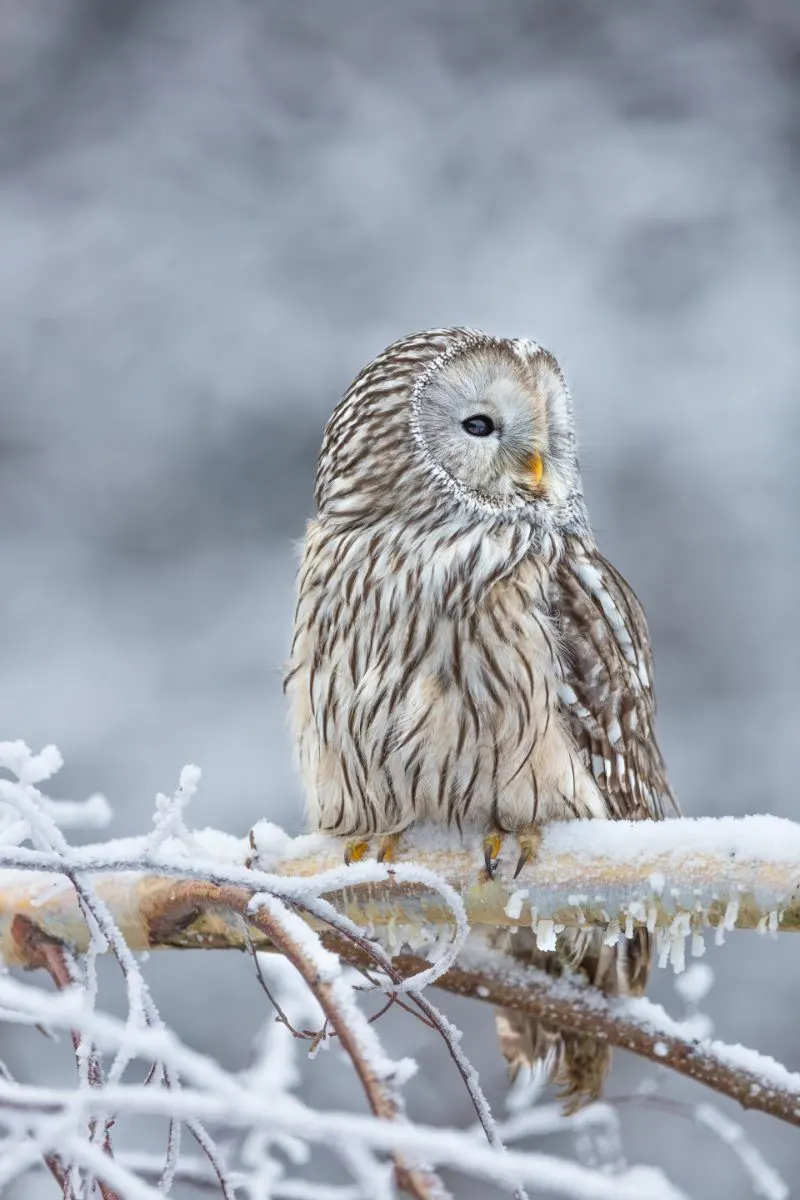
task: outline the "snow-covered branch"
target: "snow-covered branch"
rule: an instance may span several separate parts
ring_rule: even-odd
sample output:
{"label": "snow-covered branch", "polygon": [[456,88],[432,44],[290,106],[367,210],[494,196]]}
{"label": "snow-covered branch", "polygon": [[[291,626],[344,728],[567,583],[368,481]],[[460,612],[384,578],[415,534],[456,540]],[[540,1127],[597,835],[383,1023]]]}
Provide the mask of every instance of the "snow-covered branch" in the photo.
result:
{"label": "snow-covered branch", "polygon": [[[560,1028],[588,1034],[687,1076],[738,1102],[745,1109],[755,1109],[800,1127],[800,1074],[790,1071],[774,1059],[750,1049],[699,1036],[693,1024],[674,1020],[663,1008],[644,997],[605,998],[600,992],[563,978],[556,979],[504,955],[468,943],[454,967],[435,982],[439,988],[497,1006],[527,1013]],[[424,967],[424,961],[411,954],[399,954],[392,962],[401,974],[413,975]],[[346,949],[343,956],[355,963],[362,961],[358,951]]]}
{"label": "snow-covered branch", "polygon": [[[702,1043],[646,1000],[606,1001],[595,993],[559,982],[493,954],[479,961],[465,947],[433,967],[421,954],[438,935],[438,925],[422,925],[419,913],[442,910],[438,920],[445,928],[459,924],[453,904],[461,878],[451,862],[446,888],[427,875],[431,868],[422,863],[388,866],[375,863],[330,867],[324,856],[280,861],[285,872],[293,862],[296,874],[267,873],[216,858],[202,868],[172,859],[169,877],[146,874],[143,869],[153,858],[131,858],[129,871],[122,871],[123,855],[116,849],[116,873],[98,877],[96,888],[132,948],[276,948],[270,922],[265,917],[267,903],[293,906],[326,935],[324,940],[346,961],[386,972],[393,963],[398,979],[413,975],[416,991],[426,982],[508,1008],[526,1011],[564,1027],[583,1030],[689,1076],[744,1104],[800,1125],[800,1078],[750,1050],[739,1055],[719,1044]],[[11,922],[7,961],[30,965],[20,918],[79,947],[87,938],[86,926],[71,888],[41,898],[29,887],[14,894],[27,902],[27,913],[18,908],[16,925]],[[702,949],[702,923],[697,908],[686,921],[680,908],[663,932],[661,962],[682,969],[688,937],[695,954]],[[520,883],[481,879],[479,869],[463,889],[464,915],[474,917],[468,906],[471,893],[506,888],[510,893],[503,911],[504,920],[519,919]],[[391,913],[395,919],[388,945],[401,953],[393,958],[363,933],[363,925],[385,933]],[[441,864],[445,854],[459,865],[470,849],[437,849],[419,858]],[[609,939],[623,938],[635,919],[629,910],[622,921],[607,921]],[[541,939],[553,938],[558,927],[553,917],[540,916],[536,926]],[[640,903],[650,923],[655,902],[665,911],[664,894],[673,889],[659,884],[660,895]],[[733,926],[730,897],[726,902],[727,917],[714,932],[717,939]],[[784,909],[777,907],[775,920],[765,922],[771,929],[787,928]],[[10,906],[10,897],[0,889],[0,905]],[[776,876],[765,870],[764,890]],[[358,881],[342,889],[342,876]],[[726,822],[693,822],[713,828]],[[738,862],[740,881],[744,879],[745,863]],[[747,870],[759,871],[759,863],[750,861]],[[296,929],[307,927],[292,914]],[[777,902],[774,889],[765,903]],[[757,895],[750,876],[750,896]],[[788,861],[778,868],[788,874]],[[647,831],[659,835],[661,825]],[[90,847],[83,862],[95,854]],[[201,839],[212,845],[208,832]]]}
{"label": "snow-covered branch", "polygon": [[[524,1183],[563,1196],[671,1198],[677,1195],[660,1174],[636,1168],[608,1177],[546,1156],[508,1153],[456,1031],[423,990],[432,985],[534,1015],[554,1025],[590,1034],[688,1075],[746,1105],[800,1125],[800,1079],[763,1055],[703,1039],[646,1000],[610,1000],[572,981],[552,979],[488,949],[469,929],[527,924],[548,949],[564,925],[601,924],[611,944],[644,923],[660,938],[660,963],[682,971],[687,948],[702,954],[704,927],[713,925],[716,941],[737,926],[769,932],[799,928],[795,884],[800,875],[800,827],[771,818],[658,824],[574,823],[548,828],[538,857],[514,879],[515,846],[505,846],[495,878],[487,876],[480,840],[425,829],[403,839],[397,861],[343,864],[342,842],[320,836],[290,839],[273,826],[260,825],[251,841],[186,827],[185,810],[200,778],[196,768],[185,768],[175,795],[158,797],[153,831],[143,837],[80,847],[69,845],[60,826],[106,823],[109,808],[98,798],[62,809],[36,786],[57,770],[61,759],[52,747],[35,756],[20,743],[0,743],[0,765],[12,778],[0,778],[0,945],[7,965],[47,969],[59,989],[55,996],[0,975],[0,1020],[70,1030],[75,1047],[79,1086],[69,1092],[26,1085],[0,1070],[0,1189],[28,1170],[47,1167],[67,1200],[90,1195],[163,1197],[186,1170],[180,1130],[191,1133],[206,1157],[203,1179],[215,1181],[223,1196],[319,1195],[390,1200],[394,1184],[422,1199],[448,1195],[433,1170],[442,1165],[487,1179],[522,1200]],[[159,1017],[134,951],[167,948],[244,948],[279,1019],[267,1036],[262,1060],[239,1080],[180,1043]],[[485,1141],[415,1125],[406,1117],[401,1088],[416,1064],[387,1059],[373,1021],[394,1003],[420,1018],[443,1041],[471,1097]],[[290,1092],[295,1080],[275,1039],[289,1030],[291,1043],[322,1045],[335,1036],[363,1087],[372,1116],[312,1113]],[[169,1126],[166,1156],[157,1170],[149,1158],[141,1172],[112,1151],[110,1132],[120,1117],[133,1113],[165,1116]],[[319,1193],[312,1183],[287,1180],[271,1149],[300,1143],[327,1147],[355,1183]],[[96,957],[109,949],[126,984],[129,1012],[123,1023],[99,1011]],[[231,1171],[202,1121],[238,1132],[237,1167]],[[126,1067],[136,1059],[152,1063],[144,1084],[125,1082]],[[370,1019],[361,1010],[370,993],[381,1003]]]}
{"label": "snow-covered branch", "polygon": [[[708,926],[718,942],[733,928],[769,933],[800,930],[800,824],[769,815],[740,818],[702,818],[659,822],[569,822],[547,827],[537,859],[513,878],[514,850],[511,845],[493,879],[487,877],[479,838],[423,828],[405,837],[398,862],[343,865],[341,840],[318,835],[290,839],[274,826],[256,826],[256,856],[244,841],[209,829],[191,834],[191,840],[134,838],[70,849],[69,865],[90,877],[132,949],[245,947],[241,923],[220,912],[188,912],[180,928],[160,929],[157,922],[165,894],[174,892],[176,878],[194,878],[297,898],[302,894],[327,897],[342,914],[373,933],[392,927],[413,940],[452,922],[451,893],[459,895],[470,926],[533,925],[545,941],[563,925],[602,925],[613,934],[637,924],[668,932],[673,945],[688,939],[697,949]],[[10,925],[16,914],[28,915],[44,930],[80,949],[87,945],[88,933],[78,900],[64,875],[65,861],[61,854],[0,844],[0,945],[7,962],[17,961]],[[258,870],[244,866],[251,857]]]}

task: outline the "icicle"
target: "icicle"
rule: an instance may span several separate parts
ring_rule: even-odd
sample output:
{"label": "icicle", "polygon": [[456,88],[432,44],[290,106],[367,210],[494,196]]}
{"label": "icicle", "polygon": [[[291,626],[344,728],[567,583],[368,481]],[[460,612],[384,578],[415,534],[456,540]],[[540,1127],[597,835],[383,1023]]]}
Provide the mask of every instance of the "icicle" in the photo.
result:
{"label": "icicle", "polygon": [[535,929],[537,949],[544,951],[554,951],[556,948],[556,934],[554,921],[549,919],[542,919],[537,922]]}
{"label": "icicle", "polygon": [[699,931],[695,931],[692,936],[691,953],[693,957],[702,957],[706,951],[705,940],[703,934]]}
{"label": "icicle", "polygon": [[609,925],[603,940],[603,944],[607,946],[612,947],[616,945],[620,939],[621,935],[621,929],[618,921],[614,920]]}

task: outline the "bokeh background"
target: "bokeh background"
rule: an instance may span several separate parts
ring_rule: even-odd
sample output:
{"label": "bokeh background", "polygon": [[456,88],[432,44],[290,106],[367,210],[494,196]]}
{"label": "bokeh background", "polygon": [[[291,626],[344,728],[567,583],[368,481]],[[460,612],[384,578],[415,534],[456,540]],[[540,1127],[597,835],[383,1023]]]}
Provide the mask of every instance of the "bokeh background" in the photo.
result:
{"label": "bokeh background", "polygon": [[[798,514],[800,319],[800,11],[792,0],[674,0],[656,5],[588,0],[341,0],[335,5],[306,1],[4,0],[0,6],[0,736],[59,744],[67,760],[58,793],[106,792],[116,809],[115,833],[145,831],[156,790],[172,790],[184,761],[204,768],[192,821],[243,834],[262,815],[300,830],[299,798],[286,739],[279,670],[288,645],[296,546],[311,508],[315,456],[327,415],[360,365],[398,335],[431,325],[463,323],[538,339],[559,355],[575,394],[588,498],[600,544],[638,589],[655,641],[661,736],[676,789],[688,814],[796,813]],[[720,1037],[755,1046],[800,1069],[797,1017],[800,946],[741,934],[708,955],[718,979],[706,1005]],[[191,955],[150,959],[148,972],[163,1013],[190,1042],[235,1067],[246,1065],[265,1006],[245,959]],[[628,1157],[659,1164],[695,1197],[748,1197],[752,1189],[730,1152],[687,1119],[635,1104],[625,1110]],[[414,1114],[433,1123],[469,1124],[469,1100],[445,1060],[410,1089]],[[489,1016],[480,1006],[447,1002],[497,1107],[505,1089]],[[790,1181],[800,1165],[798,1132],[756,1115],[740,1119],[757,1144]],[[324,1055],[308,1072],[307,1095],[319,1105],[361,1103],[347,1069]],[[51,1050],[1,1032],[0,1054],[14,1070],[52,1079]],[[407,1020],[382,1025],[391,1049],[432,1053],[424,1029]],[[609,1093],[629,1095],[645,1069],[620,1053]],[[681,1013],[669,975],[659,972],[653,993]],[[668,1094],[694,1103],[710,1097],[675,1079]],[[52,1194],[45,1181],[21,1185],[14,1197]],[[491,1188],[460,1183],[459,1197],[487,1196]]]}

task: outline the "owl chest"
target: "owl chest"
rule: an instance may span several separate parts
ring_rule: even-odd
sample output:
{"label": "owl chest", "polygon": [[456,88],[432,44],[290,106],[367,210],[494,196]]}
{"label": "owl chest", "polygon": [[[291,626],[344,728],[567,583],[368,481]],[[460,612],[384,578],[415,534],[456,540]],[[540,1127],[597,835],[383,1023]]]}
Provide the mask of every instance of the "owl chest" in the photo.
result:
{"label": "owl chest", "polygon": [[401,585],[361,600],[355,613],[342,611],[336,632],[324,616],[309,639],[300,679],[293,680],[295,723],[312,820],[323,828],[398,828],[417,818],[452,821],[481,820],[516,789],[532,796],[536,784],[528,775],[547,740],[558,732],[559,645],[547,605],[546,573],[533,566],[486,589],[481,595],[445,608]]}
{"label": "owl chest", "polygon": [[471,604],[457,601],[445,607],[410,589],[397,588],[388,595],[368,599],[351,615],[345,614],[339,639],[320,638],[317,658],[331,688],[349,708],[364,709],[368,727],[375,716],[401,724],[418,719],[420,707],[431,709],[431,718],[461,704],[468,709],[474,701],[481,720],[502,721],[514,696],[533,702],[541,691],[541,700],[559,670],[557,635],[547,605],[545,582],[532,570],[527,578],[499,582]]}

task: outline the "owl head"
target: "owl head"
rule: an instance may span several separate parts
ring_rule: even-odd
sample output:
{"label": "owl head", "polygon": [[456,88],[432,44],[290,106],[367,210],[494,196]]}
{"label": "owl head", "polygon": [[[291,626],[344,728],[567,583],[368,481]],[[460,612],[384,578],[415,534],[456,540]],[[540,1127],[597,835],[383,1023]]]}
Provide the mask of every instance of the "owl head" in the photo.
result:
{"label": "owl head", "polygon": [[321,451],[317,477],[317,500],[321,513],[351,523],[373,523],[385,518],[428,521],[448,516],[498,522],[528,521],[544,532],[586,532],[588,525],[577,459],[571,399],[555,357],[532,341],[500,338],[461,328],[417,333],[393,344],[361,371],[330,419]]}

